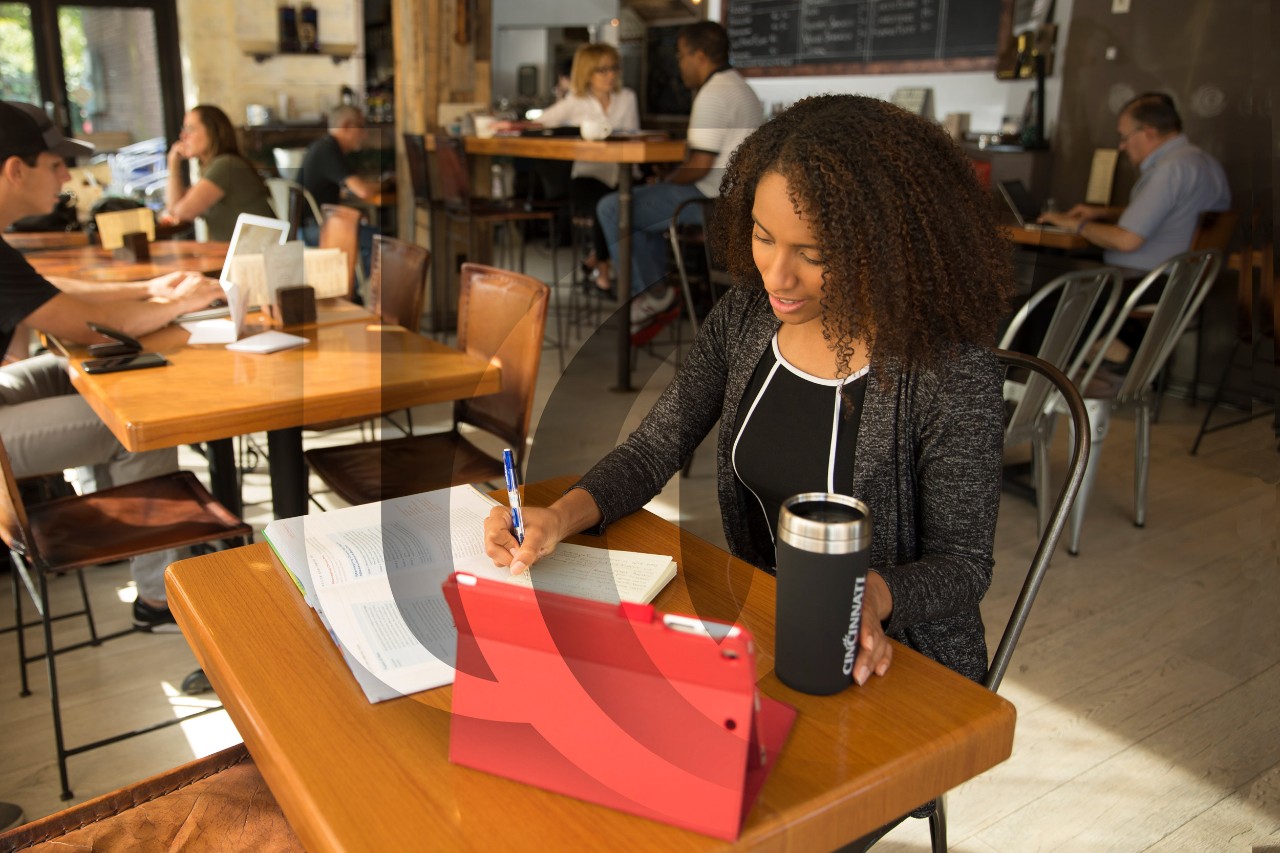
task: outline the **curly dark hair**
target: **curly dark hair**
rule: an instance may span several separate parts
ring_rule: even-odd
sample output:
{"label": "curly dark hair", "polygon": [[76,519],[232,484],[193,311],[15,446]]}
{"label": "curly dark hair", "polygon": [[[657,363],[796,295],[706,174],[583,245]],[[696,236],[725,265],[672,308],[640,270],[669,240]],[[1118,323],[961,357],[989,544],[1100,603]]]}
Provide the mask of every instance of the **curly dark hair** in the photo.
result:
{"label": "curly dark hair", "polygon": [[1012,245],[997,232],[988,194],[982,189],[966,156],[938,125],[876,98],[850,95],[824,95],[803,99],[759,128],[736,149],[726,170],[712,228],[714,245],[738,284],[764,287],[752,255],[753,206],[756,187],[765,173],[778,173],[786,179],[796,212],[811,220],[824,263],[823,335],[836,352],[838,375],[845,376],[857,339],[866,344],[873,366],[890,359],[909,367],[937,364],[962,344],[993,345],[998,323],[1007,313],[1013,288]]}

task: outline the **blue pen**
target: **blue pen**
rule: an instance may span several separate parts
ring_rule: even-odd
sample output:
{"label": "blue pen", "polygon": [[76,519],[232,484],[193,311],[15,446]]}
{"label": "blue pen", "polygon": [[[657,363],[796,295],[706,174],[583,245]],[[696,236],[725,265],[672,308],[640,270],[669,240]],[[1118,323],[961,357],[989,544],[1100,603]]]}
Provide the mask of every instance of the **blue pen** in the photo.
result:
{"label": "blue pen", "polygon": [[523,544],[525,533],[521,501],[517,485],[513,453],[511,449],[503,449],[503,456],[504,473],[509,500],[512,524],[518,543]]}

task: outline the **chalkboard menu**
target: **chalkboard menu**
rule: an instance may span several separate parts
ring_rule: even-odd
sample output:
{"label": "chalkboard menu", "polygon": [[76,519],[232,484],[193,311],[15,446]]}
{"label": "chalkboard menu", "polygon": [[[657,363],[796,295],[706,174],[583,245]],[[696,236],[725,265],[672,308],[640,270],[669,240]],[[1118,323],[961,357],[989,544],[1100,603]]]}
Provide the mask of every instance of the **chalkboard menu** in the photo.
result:
{"label": "chalkboard menu", "polygon": [[785,69],[803,66],[976,58],[993,59],[997,55],[1005,0],[726,0],[725,24],[730,38],[732,63],[740,69]]}

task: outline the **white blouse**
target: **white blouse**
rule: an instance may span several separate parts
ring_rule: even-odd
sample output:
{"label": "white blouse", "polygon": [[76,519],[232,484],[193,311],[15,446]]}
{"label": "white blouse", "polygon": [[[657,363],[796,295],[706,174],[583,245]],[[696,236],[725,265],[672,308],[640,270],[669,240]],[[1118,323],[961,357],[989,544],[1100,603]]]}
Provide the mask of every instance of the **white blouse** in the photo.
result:
{"label": "white blouse", "polygon": [[[585,120],[592,119],[604,122],[614,130],[639,130],[638,104],[634,91],[626,87],[612,94],[607,112],[597,99],[590,95],[569,95],[544,110],[539,120],[544,126],[581,125]],[[616,187],[618,183],[618,164],[579,161],[574,161],[570,177],[586,177],[595,178],[610,187]]]}

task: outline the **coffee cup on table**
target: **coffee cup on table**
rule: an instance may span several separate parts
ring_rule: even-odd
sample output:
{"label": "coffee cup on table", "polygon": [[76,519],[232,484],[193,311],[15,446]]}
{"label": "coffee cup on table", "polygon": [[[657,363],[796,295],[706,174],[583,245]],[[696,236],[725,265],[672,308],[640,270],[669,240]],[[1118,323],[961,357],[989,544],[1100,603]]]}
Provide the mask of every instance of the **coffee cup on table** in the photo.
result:
{"label": "coffee cup on table", "polygon": [[475,115],[474,122],[475,135],[479,138],[492,138],[495,134],[495,127],[496,117],[487,115]]}
{"label": "coffee cup on table", "polygon": [[583,139],[595,141],[606,139],[612,132],[611,126],[606,122],[596,119],[586,119],[580,123],[580,134]]}
{"label": "coffee cup on table", "polygon": [[871,528],[870,512],[862,502],[843,495],[817,492],[799,494],[786,499],[780,508],[776,546],[777,577],[776,598],[775,673],[784,684],[802,692],[819,695],[837,693],[850,685],[857,656],[860,624],[870,552]]}

